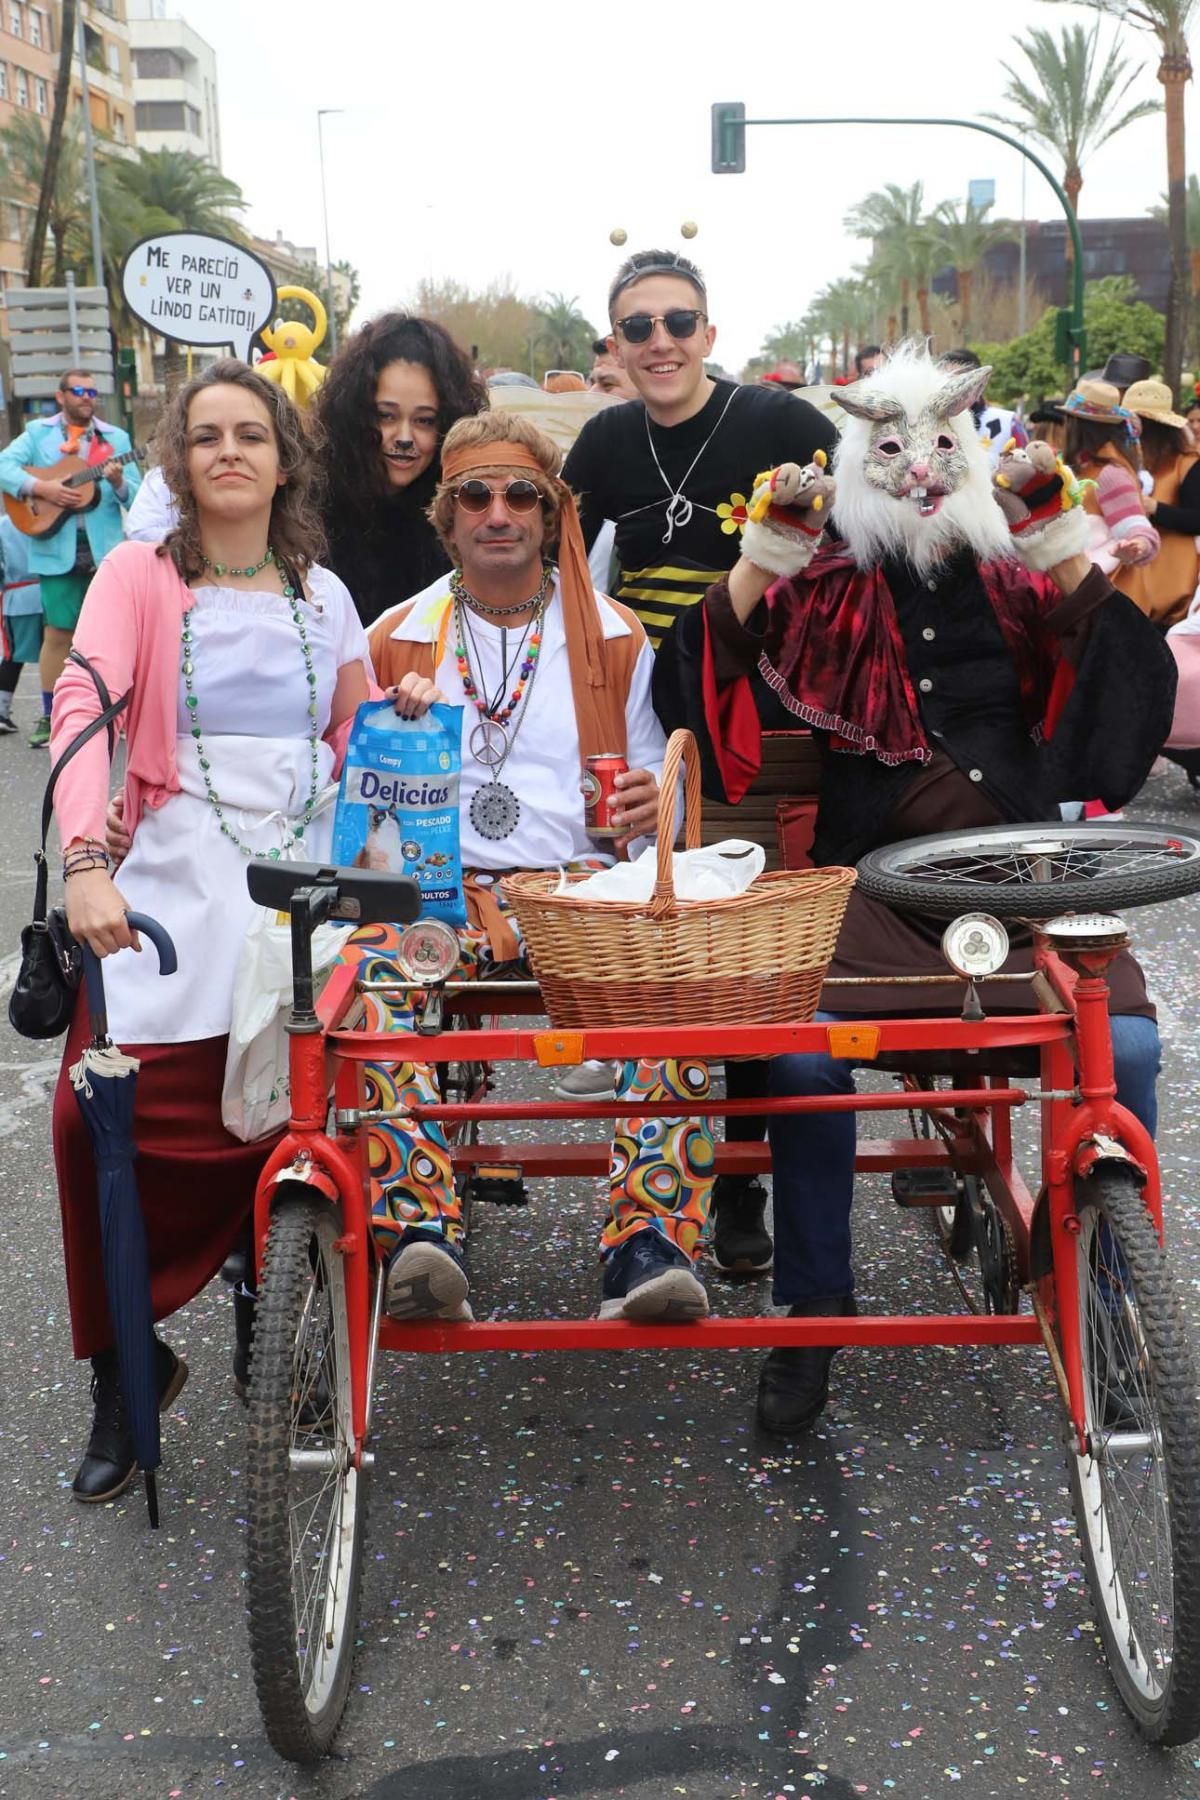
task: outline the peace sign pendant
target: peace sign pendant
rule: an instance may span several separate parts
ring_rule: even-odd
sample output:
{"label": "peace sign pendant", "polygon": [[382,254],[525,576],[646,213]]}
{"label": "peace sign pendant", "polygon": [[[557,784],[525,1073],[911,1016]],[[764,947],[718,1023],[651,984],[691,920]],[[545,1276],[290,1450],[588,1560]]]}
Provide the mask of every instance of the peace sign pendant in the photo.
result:
{"label": "peace sign pendant", "polygon": [[468,742],[469,752],[474,760],[485,768],[498,769],[505,759],[508,747],[508,736],[504,727],[499,721],[485,716],[472,728]]}

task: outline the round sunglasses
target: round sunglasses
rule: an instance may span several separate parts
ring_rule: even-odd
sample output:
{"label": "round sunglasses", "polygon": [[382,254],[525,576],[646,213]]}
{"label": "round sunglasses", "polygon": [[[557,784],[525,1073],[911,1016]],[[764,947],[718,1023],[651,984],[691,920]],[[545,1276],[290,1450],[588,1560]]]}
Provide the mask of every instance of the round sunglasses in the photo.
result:
{"label": "round sunglasses", "polygon": [[677,309],[670,310],[663,315],[651,315],[647,313],[636,313],[614,322],[614,329],[622,335],[629,344],[641,344],[650,340],[656,324],[662,322],[673,339],[682,340],[694,336],[699,322],[707,316],[699,309]]}
{"label": "round sunglasses", "polygon": [[540,504],[542,497],[541,490],[530,480],[520,478],[509,481],[505,487],[494,489],[483,479],[473,478],[462,483],[454,492],[454,498],[463,511],[472,514],[482,514],[489,510],[493,498],[500,497],[511,514],[523,514],[531,512]]}

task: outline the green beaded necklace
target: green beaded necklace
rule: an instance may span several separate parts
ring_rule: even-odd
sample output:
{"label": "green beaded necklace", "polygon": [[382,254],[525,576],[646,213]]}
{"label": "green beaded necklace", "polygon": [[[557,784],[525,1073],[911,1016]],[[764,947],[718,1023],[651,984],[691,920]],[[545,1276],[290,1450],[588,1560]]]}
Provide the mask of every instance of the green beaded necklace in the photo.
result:
{"label": "green beaded necklace", "polygon": [[202,565],[219,579],[227,575],[251,578],[275,561],[274,551],[268,546],[267,552],[262,560],[252,566],[242,567],[211,562],[206,556],[201,556]]}
{"label": "green beaded necklace", "polygon": [[[310,693],[308,706],[311,773],[310,790],[301,820],[283,846],[265,852],[255,851],[243,844],[226,821],[219,796],[213,785],[198,716],[198,698],[193,690],[194,664],[194,634],[191,628],[193,607],[183,614],[181,672],[185,690],[185,703],[190,716],[190,733],[196,744],[198,760],[207,798],[219,821],[220,830],[246,858],[278,860],[302,838],[313,817],[320,790],[316,687],[317,683],[312,654],[297,594],[288,577],[272,551],[268,549],[268,555],[256,569],[232,570],[235,574],[251,576],[272,562],[280,569],[283,597],[287,600],[300,641]],[[224,568],[214,565],[213,574],[225,573]]]}

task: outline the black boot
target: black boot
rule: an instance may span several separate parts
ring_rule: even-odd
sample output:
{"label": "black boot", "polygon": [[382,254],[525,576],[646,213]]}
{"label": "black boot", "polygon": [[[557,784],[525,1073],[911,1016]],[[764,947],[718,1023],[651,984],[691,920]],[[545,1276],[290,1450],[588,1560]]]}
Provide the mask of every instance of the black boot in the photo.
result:
{"label": "black boot", "polygon": [[714,1228],[712,1242],[713,1257],[719,1269],[727,1275],[758,1275],[770,1269],[773,1258],[772,1240],[765,1226],[766,1188],[754,1177],[721,1174],[715,1181],[713,1191]]}
{"label": "black boot", "polygon": [[[757,1403],[757,1421],[763,1430],[782,1437],[795,1437],[809,1430],[827,1404],[829,1370],[838,1347],[807,1345],[776,1347],[769,1353],[760,1375]],[[788,1317],[829,1317],[858,1316],[853,1294],[812,1300],[792,1305]]]}
{"label": "black boot", "polygon": [[235,1329],[235,1346],[233,1362],[234,1384],[236,1393],[243,1403],[247,1402],[256,1301],[256,1296],[235,1288],[233,1294]]}
{"label": "black boot", "polygon": [[[120,1383],[116,1350],[111,1348],[92,1358],[91,1392],[94,1404],[92,1431],[85,1454],[71,1487],[75,1498],[84,1503],[102,1503],[118,1496],[129,1484],[137,1470]],[[187,1365],[165,1344],[155,1338],[159,1377],[159,1409],[164,1411],[180,1393],[188,1375]]]}

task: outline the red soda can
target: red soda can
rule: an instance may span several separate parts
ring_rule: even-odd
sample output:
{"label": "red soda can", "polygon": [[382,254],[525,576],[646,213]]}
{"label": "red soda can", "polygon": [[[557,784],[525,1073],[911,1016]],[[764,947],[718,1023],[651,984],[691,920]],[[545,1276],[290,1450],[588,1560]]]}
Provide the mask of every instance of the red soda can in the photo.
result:
{"label": "red soda can", "polygon": [[612,753],[589,756],[586,760],[581,779],[585,802],[585,829],[590,836],[601,838],[623,836],[625,828],[614,824],[612,815],[619,798],[614,782],[617,775],[629,772],[625,757]]}

